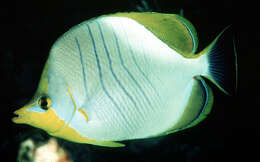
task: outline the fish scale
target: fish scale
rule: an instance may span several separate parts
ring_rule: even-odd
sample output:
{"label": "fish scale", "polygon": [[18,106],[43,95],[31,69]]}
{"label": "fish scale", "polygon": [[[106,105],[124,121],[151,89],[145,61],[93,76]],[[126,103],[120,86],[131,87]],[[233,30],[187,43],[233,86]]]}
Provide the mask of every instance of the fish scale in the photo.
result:
{"label": "fish scale", "polygon": [[[145,118],[150,115],[149,112],[154,111],[156,110],[154,109],[153,105],[147,103],[147,100],[146,103],[142,104],[140,104],[140,105],[146,106],[142,108],[143,114],[144,112],[143,120],[147,120]],[[135,94],[132,96],[136,96],[136,99],[139,100],[140,97],[142,98],[147,99],[149,98],[145,98],[144,96],[142,96],[144,94],[141,94],[141,95],[139,98],[139,96]],[[127,57],[128,55],[128,58],[130,57],[129,54],[131,52],[127,51],[125,51],[127,52],[123,54],[122,57]],[[110,26],[109,27],[113,29],[111,30],[114,30],[113,27],[119,25],[117,24],[110,24]],[[119,46],[127,46],[127,44],[123,44],[119,43]],[[130,59],[125,58],[124,61],[125,59],[127,64],[131,58]],[[119,30],[116,30],[116,32],[121,34],[120,32],[120,28]],[[144,109],[145,107],[149,107],[149,109]],[[142,81],[142,85],[144,85],[147,83],[143,83]],[[132,66],[128,66],[126,67],[130,67]],[[122,37],[125,37],[123,36],[125,35],[121,36]],[[140,81],[139,79],[137,82]],[[120,39],[120,36],[119,38],[117,39]],[[139,87],[137,88],[142,88],[140,87]],[[123,30],[122,27],[121,29]],[[121,40],[120,42],[122,42]],[[131,67],[130,69],[132,69]],[[155,103],[154,105],[156,105]],[[136,74],[136,71],[135,72]]]}
{"label": "fish scale", "polygon": [[[130,91],[134,88],[130,86],[130,83],[128,78],[126,82],[126,78],[127,76],[125,70],[124,71],[121,63],[119,60],[119,56],[115,53],[119,52],[114,48],[116,45],[115,39],[114,41],[110,41],[114,39],[112,39],[108,42],[109,41],[104,41],[109,43],[108,46],[109,48],[110,46],[110,51],[107,52],[110,53],[111,60],[113,60],[111,63],[112,66],[114,66],[113,71],[115,71],[114,73],[114,77],[117,81],[118,84],[122,90],[124,94],[122,95],[126,95],[129,100],[130,98],[130,100],[134,107],[133,108],[138,111],[139,116],[140,114],[140,118],[142,121],[144,117],[144,113],[142,110],[140,106],[133,97],[134,95],[128,92]],[[127,109],[123,111],[128,111],[129,108],[131,108],[131,106],[129,107],[128,105],[124,104],[121,105]],[[104,39],[108,38],[110,36],[104,36]],[[111,49],[114,49],[112,52]],[[110,27],[109,30],[111,31]],[[128,83],[127,84],[123,84],[125,83]],[[110,32],[105,32],[108,33]],[[124,77],[119,77],[122,76]],[[138,119],[138,116],[137,117]]]}
{"label": "fish scale", "polygon": [[[123,101],[123,102],[119,99],[122,97],[120,93],[119,96],[112,95],[114,94],[112,93],[109,94],[113,97],[111,98],[117,98],[117,104],[119,106],[115,107],[114,106],[108,109],[111,111],[106,115],[109,116],[109,114],[112,114],[119,111],[121,112],[118,115],[118,117],[121,117],[122,114],[123,116],[122,112],[124,112],[124,109],[119,109],[122,107],[127,104],[125,102],[129,100]],[[118,86],[115,81],[111,82],[112,79],[113,81],[112,75],[110,71],[108,71],[106,75],[104,77],[110,78],[108,79],[104,79],[104,81],[108,81],[109,79],[109,82],[104,82],[104,86],[110,87],[111,88],[107,91],[111,92],[114,89],[111,87],[115,87],[115,89],[117,85]],[[107,59],[105,55],[105,54],[101,55],[99,55],[100,60],[103,60],[101,70],[105,69],[109,69]],[[98,44],[96,45],[97,53],[102,54],[102,52],[104,53],[104,49],[101,47],[105,46],[102,44]],[[128,127],[128,126],[131,127],[131,126],[128,122],[127,118],[125,117],[123,118],[125,119],[119,122],[122,123],[126,123],[125,126]],[[97,40],[100,39],[100,35],[93,35],[93,38],[95,38],[95,42],[101,42]],[[89,27],[92,29],[94,30],[97,29],[92,26]],[[126,111],[125,113],[130,113],[130,111]],[[118,104],[121,101],[122,103],[120,104]],[[103,66],[106,65],[107,67]],[[93,110],[95,109],[94,107]],[[96,33],[98,33],[97,31]],[[114,110],[116,111],[113,111]]]}
{"label": "fish scale", "polygon": [[[119,43],[122,42],[123,42],[122,39],[117,38],[117,37],[114,31],[113,26],[112,27],[113,33],[116,39],[116,43],[120,60],[120,62],[124,68],[128,75],[134,83],[134,84],[141,94],[140,95],[140,96],[135,95],[137,100],[141,97],[143,101],[143,103],[142,103],[144,107],[150,107],[151,111],[155,111],[154,105],[152,105],[150,99],[152,98],[148,98],[147,94],[146,93],[143,89],[145,84],[148,84],[144,82],[144,83],[137,77],[134,76],[135,73],[137,73],[137,71],[130,72],[132,68],[133,64],[129,64],[130,60],[132,59],[129,53],[132,52],[128,49],[130,48],[127,48],[127,51],[123,52],[122,51],[123,55],[121,54],[120,50],[120,47],[128,46],[130,45]],[[120,30],[124,30],[123,26],[120,26],[120,29],[118,29],[117,28],[117,33],[120,33],[121,37],[125,37],[125,32],[120,31]],[[139,85],[142,84],[143,86]],[[125,49],[123,48],[121,48],[121,49]],[[117,23],[116,26],[118,25]]]}
{"label": "fish scale", "polygon": [[[137,117],[133,119],[135,119],[136,120],[131,123],[135,123],[133,122],[138,121],[138,123],[144,124],[140,121],[144,120],[145,117],[143,116],[145,116],[144,111],[141,112],[143,113],[141,118],[142,119],[138,118],[139,117],[135,115],[139,115],[137,114],[134,115]],[[112,60],[114,61],[118,59],[118,56],[115,56],[115,59]],[[111,46],[114,46],[115,43],[113,42]],[[150,67],[148,63],[148,66],[149,68],[153,66],[150,65]],[[121,66],[119,63],[120,67],[116,69],[122,69],[120,68]],[[149,116],[151,114],[146,114],[146,116]],[[149,110],[145,112],[151,112]],[[105,26],[102,28],[106,27],[106,25],[102,25]],[[133,110],[134,108],[135,110],[135,107],[132,107]],[[142,110],[147,110],[148,109],[144,109]],[[115,62],[117,63],[120,61]],[[106,32],[109,33],[109,31]],[[132,109],[131,108],[131,107],[128,108]],[[126,110],[124,111],[129,111],[127,110]],[[101,19],[100,21],[102,21]]]}
{"label": "fish scale", "polygon": [[[134,115],[136,116],[135,119],[134,117],[135,121],[132,121],[131,124],[139,124],[139,125],[144,123],[140,122],[142,121],[143,118],[144,120],[144,115],[142,115],[141,121],[139,117],[138,119],[138,116],[137,116],[136,115],[138,115],[138,114],[133,113],[136,114]],[[126,112],[130,111],[126,109],[125,111],[124,110],[122,111]],[[120,100],[121,99],[118,99],[118,103]],[[96,39],[98,36],[95,36]],[[138,123],[134,122],[137,121],[138,121]],[[126,103],[124,102],[123,102],[124,104]],[[114,97],[117,98],[119,97]],[[99,53],[101,53],[100,51]],[[113,60],[115,60],[114,58]],[[103,54],[103,56],[104,56],[104,55]],[[116,57],[117,59],[117,56]],[[103,68],[102,67],[102,69],[103,69]],[[118,67],[118,69],[119,69],[119,68]],[[121,105],[121,104],[120,103],[120,105]],[[123,104],[122,103],[122,105],[123,105]],[[134,107],[133,106],[133,108],[134,108]],[[128,114],[128,116],[129,116],[129,115]],[[148,116],[149,116],[149,115],[148,114]],[[131,118],[130,117],[130,119],[131,119]],[[140,126],[139,127],[140,129]]]}
{"label": "fish scale", "polygon": [[[131,69],[135,68],[134,72],[132,73],[138,77],[140,82],[145,84],[142,85],[147,93],[148,94],[151,96],[157,96],[151,100],[155,100],[154,105],[154,107],[156,107],[160,105],[160,101],[159,97],[158,90],[156,90],[154,86],[148,78],[146,74],[144,73],[142,68],[138,65],[136,58],[135,59],[136,55],[140,52],[133,53],[133,50],[131,49],[132,41],[131,43],[128,39],[129,35],[128,37],[129,32],[125,32],[125,26],[120,23],[121,28],[123,36],[123,37],[127,38],[123,40],[121,38],[121,43],[127,44],[126,45],[128,50],[131,56],[129,56],[129,59],[124,59],[129,61],[126,62],[129,64],[128,67],[132,67]],[[138,59],[139,60],[141,60],[139,56]],[[131,61],[129,60],[133,61],[130,63],[129,62]],[[142,53],[144,53],[143,51]]]}
{"label": "fish scale", "polygon": [[[136,51],[138,52],[133,53],[133,52],[129,46],[131,46],[130,42],[128,41],[128,37],[127,33],[130,33],[124,31],[129,29],[125,29],[125,26],[122,26],[122,23],[120,23],[121,26],[117,28],[117,33],[121,33],[120,34],[122,38],[126,38],[127,41],[125,41],[122,39],[120,39],[120,46],[128,46],[128,55],[124,54],[123,57],[127,57],[123,60],[126,60],[126,64],[130,64],[126,66],[131,68],[129,68],[130,72],[133,68],[134,69],[132,73],[133,75],[137,76],[139,82],[143,84],[141,85],[144,87],[149,84],[147,83],[148,81],[151,87],[152,85],[153,90],[156,91],[153,87],[152,83],[151,82],[150,83],[148,79],[144,80],[141,77],[140,79],[140,75],[136,75],[141,73],[137,71],[137,62],[135,66],[133,62],[137,59],[133,58],[137,56],[138,56],[138,60],[142,60],[140,58],[140,56],[143,56],[145,60],[147,60],[147,55],[143,54],[144,53],[145,53],[143,49],[141,51],[143,52]],[[146,61],[148,63],[141,64],[143,65],[141,66],[147,65],[147,68],[143,68],[139,70],[141,71],[144,69],[151,69],[150,63]],[[156,98],[160,96],[158,96],[155,98],[154,99],[158,101],[158,98]],[[118,26],[118,24],[116,24],[113,26]],[[148,74],[150,73],[146,71],[147,75]],[[155,108],[151,107],[152,110],[155,110],[153,109]],[[145,105],[148,106],[152,106],[150,105]],[[148,90],[148,88],[144,90]],[[155,95],[151,95],[149,96],[153,96]],[[156,106],[158,105],[156,104],[155,104]],[[151,88],[150,86],[149,89]],[[131,57],[132,55],[133,57]],[[130,62],[131,60],[131,64]],[[154,93],[156,93],[155,91]],[[120,31],[121,30],[123,31]],[[136,56],[133,56],[134,55]]]}

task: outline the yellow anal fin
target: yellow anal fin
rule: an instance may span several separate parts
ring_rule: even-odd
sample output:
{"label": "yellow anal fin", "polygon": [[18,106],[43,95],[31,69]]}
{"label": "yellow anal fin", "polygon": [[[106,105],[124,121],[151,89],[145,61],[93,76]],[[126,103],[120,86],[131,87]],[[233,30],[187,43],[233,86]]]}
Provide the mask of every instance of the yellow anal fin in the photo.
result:
{"label": "yellow anal fin", "polygon": [[194,82],[189,100],[184,112],[182,116],[178,122],[172,127],[165,132],[159,135],[165,135],[176,132],[182,130],[192,127],[196,125],[205,119],[210,112],[213,104],[213,94],[211,88],[209,87],[201,76],[195,76],[193,82],[194,80]]}
{"label": "yellow anal fin", "polygon": [[88,116],[85,111],[81,108],[79,108],[78,111],[85,117],[86,121],[87,123],[88,121]]}

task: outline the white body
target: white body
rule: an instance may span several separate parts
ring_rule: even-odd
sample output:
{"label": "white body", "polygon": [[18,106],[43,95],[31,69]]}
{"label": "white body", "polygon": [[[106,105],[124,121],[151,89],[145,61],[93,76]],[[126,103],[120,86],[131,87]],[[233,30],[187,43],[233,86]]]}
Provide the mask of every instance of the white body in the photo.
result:
{"label": "white body", "polygon": [[208,73],[208,65],[206,56],[202,55],[200,58],[189,59],[185,58],[169,47],[143,26],[137,22],[129,18],[121,17],[102,17],[89,21],[85,22],[73,28],[58,40],[52,48],[49,59],[49,93],[53,94],[57,93],[57,89],[64,89],[62,93],[66,93],[67,87],[71,89],[72,95],[75,101],[77,109],[82,108],[88,116],[88,123],[80,112],[76,111],[73,117],[73,107],[71,103],[61,102],[65,105],[55,107],[60,107],[60,109],[54,109],[58,116],[64,120],[84,137],[102,141],[118,141],[128,139],[144,138],[157,135],[172,127],[181,117],[187,104],[193,83],[193,77],[197,75],[204,75]]}

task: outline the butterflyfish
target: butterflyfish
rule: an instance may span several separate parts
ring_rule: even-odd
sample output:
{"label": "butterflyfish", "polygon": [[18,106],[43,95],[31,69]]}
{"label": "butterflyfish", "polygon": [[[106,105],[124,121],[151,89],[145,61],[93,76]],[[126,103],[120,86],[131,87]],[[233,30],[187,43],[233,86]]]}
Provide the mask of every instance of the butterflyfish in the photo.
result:
{"label": "butterflyfish", "polygon": [[[37,91],[29,103],[14,112],[17,116],[12,119],[15,124],[27,124],[45,130],[48,134],[74,142],[111,147],[120,147],[125,145],[119,141],[138,139],[143,139],[166,135],[172,133],[192,127],[204,120],[210,112],[213,104],[213,92],[207,82],[211,82],[226,94],[231,95],[236,91],[237,79],[237,58],[233,38],[228,37],[229,26],[225,29],[203,50],[197,53],[198,39],[194,26],[186,19],[178,15],[149,12],[140,13],[134,12],[118,13],[100,16],[81,23],[73,27],[56,41],[52,47],[43,70]],[[230,52],[227,48],[232,48]]]}

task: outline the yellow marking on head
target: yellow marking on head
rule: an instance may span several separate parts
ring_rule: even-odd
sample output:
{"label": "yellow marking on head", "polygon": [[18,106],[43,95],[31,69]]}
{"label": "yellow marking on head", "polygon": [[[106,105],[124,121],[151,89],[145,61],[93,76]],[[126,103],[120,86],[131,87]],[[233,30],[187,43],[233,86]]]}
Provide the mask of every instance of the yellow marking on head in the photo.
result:
{"label": "yellow marking on head", "polygon": [[81,108],[77,110],[85,117],[86,121],[87,123],[88,121],[88,117],[86,113],[85,113],[83,109],[81,109]]}
{"label": "yellow marking on head", "polygon": [[[49,66],[49,58],[46,63],[42,74],[41,77],[39,85],[35,95],[29,103],[23,107],[15,111],[14,114],[18,115],[20,117],[16,117],[12,118],[12,121],[17,124],[27,124],[32,126],[38,128],[45,130],[48,134],[68,140],[73,142],[82,143],[88,143],[90,144],[111,147],[122,147],[125,145],[120,143],[109,141],[96,141],[96,140],[85,137],[82,135],[69,125],[77,109],[75,101],[73,98],[70,88],[68,86],[68,92],[74,106],[74,110],[72,115],[71,118],[67,124],[66,125],[66,121],[61,119],[51,107],[45,112],[39,112],[28,110],[30,108],[38,106],[38,102],[34,102],[43,94],[48,94],[48,81],[47,74]],[[51,102],[49,103],[47,104],[51,106]]]}
{"label": "yellow marking on head", "polygon": [[57,115],[54,110],[50,109],[49,109],[45,112],[40,112],[28,111],[28,107],[29,108],[36,106],[36,103],[32,104],[29,104],[18,110],[14,112],[16,114],[20,116],[12,119],[13,122],[19,124],[26,124],[45,130],[48,134],[74,142],[81,143],[85,143],[102,146],[113,147],[122,147],[125,145],[123,144],[111,141],[96,141],[96,140],[85,137],[82,135],[68,124],[66,124],[65,120],[61,120]]}
{"label": "yellow marking on head", "polygon": [[34,104],[30,104],[23,107],[14,112],[14,114],[16,114],[20,117],[16,117],[12,119],[13,122],[19,124],[27,124],[44,130],[48,132],[54,132],[58,130],[63,127],[64,127],[65,123],[65,121],[59,118],[55,112],[55,111],[50,108],[46,112],[42,112],[28,111],[29,108],[36,106],[35,102]]}

